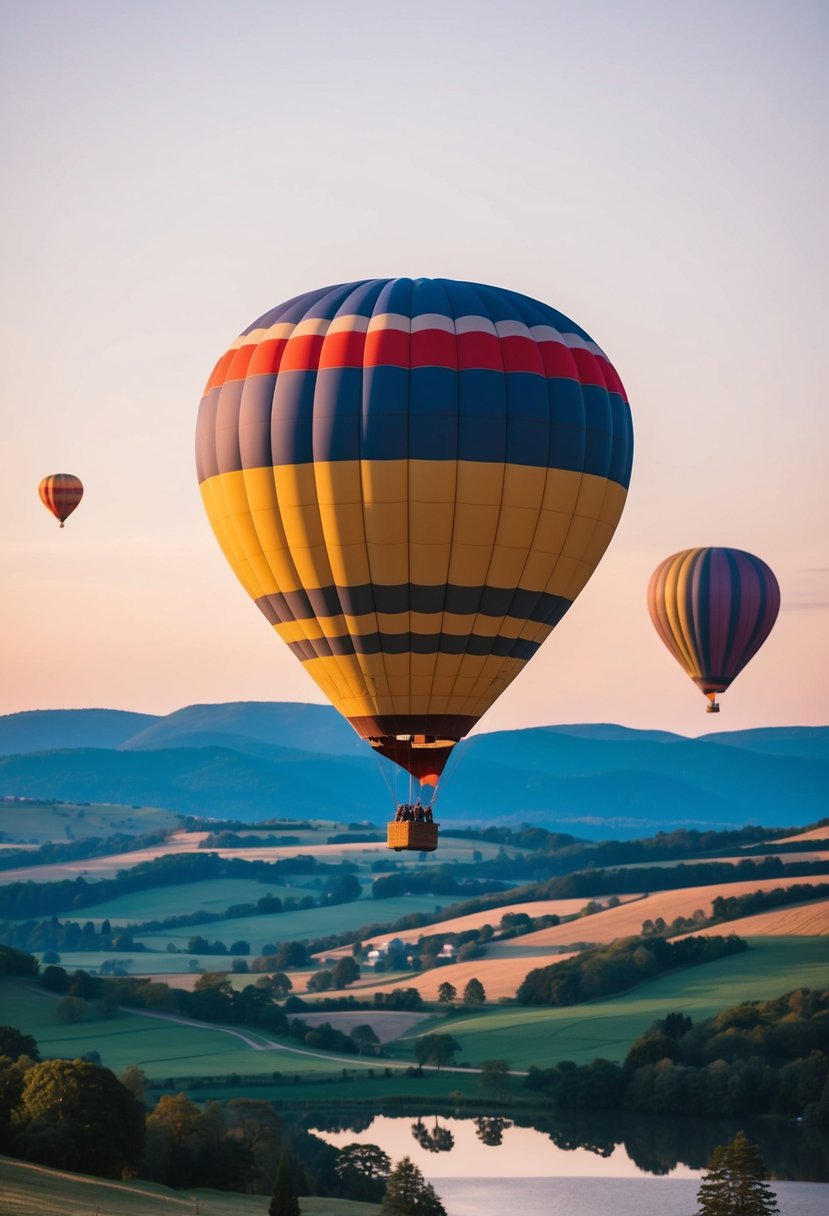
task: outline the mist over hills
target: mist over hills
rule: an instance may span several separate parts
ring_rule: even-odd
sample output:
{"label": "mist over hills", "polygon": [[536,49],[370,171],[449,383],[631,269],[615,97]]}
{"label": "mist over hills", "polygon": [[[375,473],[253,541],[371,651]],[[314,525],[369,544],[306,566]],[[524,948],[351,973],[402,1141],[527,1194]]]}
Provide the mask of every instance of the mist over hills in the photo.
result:
{"label": "mist over hills", "polygon": [[[378,761],[333,708],[295,703],[236,703],[190,706],[163,717],[103,709],[34,711],[0,717],[0,795],[163,806],[184,813],[223,818],[320,817],[383,822],[394,803],[386,784],[391,783],[401,801],[408,797],[408,778],[386,762]],[[791,827],[826,815],[829,784],[829,727],[789,727],[711,734],[694,740],[662,731],[644,731],[608,724],[575,724],[479,734],[459,744],[447,770],[438,804],[440,820],[447,826],[486,822],[531,823],[588,837],[630,837],[679,826],[738,826],[749,822]]]}

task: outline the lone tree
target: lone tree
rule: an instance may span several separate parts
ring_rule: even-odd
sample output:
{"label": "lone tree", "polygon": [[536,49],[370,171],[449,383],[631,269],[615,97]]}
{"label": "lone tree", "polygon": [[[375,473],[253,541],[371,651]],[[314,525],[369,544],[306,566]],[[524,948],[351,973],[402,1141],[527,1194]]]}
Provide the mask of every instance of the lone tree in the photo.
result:
{"label": "lone tree", "polygon": [[477,978],[472,977],[464,988],[463,997],[463,1002],[468,1007],[475,1007],[483,1005],[486,1000],[486,995],[485,990],[482,984]]}
{"label": "lone tree", "polygon": [[499,1058],[482,1061],[479,1076],[479,1084],[481,1088],[496,1098],[500,1098],[508,1087],[509,1081],[509,1065],[507,1061]]}
{"label": "lone tree", "polygon": [[358,979],[360,975],[360,967],[352,956],[345,956],[338,961],[333,970],[332,977],[333,988],[344,988]]}
{"label": "lone tree", "polygon": [[698,1192],[699,1216],[777,1216],[779,1211],[775,1194],[765,1181],[769,1176],[760,1150],[740,1131],[729,1144],[715,1148]]}
{"label": "lone tree", "polygon": [[418,1167],[408,1157],[404,1157],[395,1167],[389,1177],[381,1207],[381,1216],[447,1216],[446,1211],[431,1184],[427,1183]]}
{"label": "lone tree", "polygon": [[427,1064],[436,1066],[438,1070],[445,1065],[451,1064],[454,1056],[460,1049],[460,1045],[451,1035],[439,1033],[432,1033],[418,1039],[415,1046],[415,1057],[419,1065]]}
{"label": "lone tree", "polygon": [[294,1165],[289,1152],[285,1151],[281,1156],[277,1170],[269,1208],[269,1216],[300,1216],[300,1207],[297,1194],[295,1172]]}
{"label": "lone tree", "polygon": [[353,1143],[340,1149],[334,1168],[341,1181],[346,1186],[348,1198],[377,1203],[382,1199],[391,1169],[391,1161],[387,1154],[376,1145]]}
{"label": "lone tree", "polygon": [[351,1038],[357,1046],[360,1054],[375,1054],[380,1046],[381,1041],[373,1029],[370,1024],[362,1024],[353,1028],[351,1032]]}
{"label": "lone tree", "polygon": [[438,988],[438,999],[440,1002],[451,1006],[457,996],[457,991],[454,985],[447,981],[443,981]]}

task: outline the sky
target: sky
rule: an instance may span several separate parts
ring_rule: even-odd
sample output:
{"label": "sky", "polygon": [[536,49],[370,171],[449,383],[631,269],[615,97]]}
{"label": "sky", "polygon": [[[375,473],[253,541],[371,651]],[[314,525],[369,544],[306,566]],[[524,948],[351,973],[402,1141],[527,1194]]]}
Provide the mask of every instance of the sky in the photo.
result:
{"label": "sky", "polygon": [[[541,0],[334,4],[146,2],[43,1],[0,9],[3,46],[0,225],[2,308],[0,535],[2,668],[0,711],[100,705],[162,714],[193,702],[324,699],[233,578],[204,516],[194,471],[193,438],[198,401],[212,366],[238,332],[277,302],[324,284],[377,276],[444,276],[493,283],[542,299],[586,328],[615,364],[630,396],[637,446],[628,505],[602,565],[559,627],[480,724],[485,729],[604,720],[683,732],[829,722],[829,431],[826,384],[827,128],[829,9],[822,1],[665,4],[657,0]],[[648,577],[663,556],[709,543],[748,549],[770,563],[782,586],[782,610],[770,639],[724,697],[719,719],[704,715],[704,700],[657,639],[644,605]],[[80,475],[87,495],[62,532],[37,499],[40,477],[58,470]]]}

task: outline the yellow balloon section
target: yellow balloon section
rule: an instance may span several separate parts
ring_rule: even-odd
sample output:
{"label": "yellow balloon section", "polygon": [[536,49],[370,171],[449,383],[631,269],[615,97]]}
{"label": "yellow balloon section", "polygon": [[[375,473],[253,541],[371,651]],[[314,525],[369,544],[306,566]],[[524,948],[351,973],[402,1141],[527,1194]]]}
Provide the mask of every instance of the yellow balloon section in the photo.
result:
{"label": "yellow balloon section", "polygon": [[537,301],[492,287],[444,280],[372,280],[309,292],[266,314],[237,339],[215,367],[202,400],[197,430],[197,467],[205,508],[223,551],[246,590],[325,694],[365,739],[425,782],[435,782],[450,751],[523,668],[587,582],[613,535],[624,505],[632,457],[631,417],[619,378],[597,345],[568,319]]}

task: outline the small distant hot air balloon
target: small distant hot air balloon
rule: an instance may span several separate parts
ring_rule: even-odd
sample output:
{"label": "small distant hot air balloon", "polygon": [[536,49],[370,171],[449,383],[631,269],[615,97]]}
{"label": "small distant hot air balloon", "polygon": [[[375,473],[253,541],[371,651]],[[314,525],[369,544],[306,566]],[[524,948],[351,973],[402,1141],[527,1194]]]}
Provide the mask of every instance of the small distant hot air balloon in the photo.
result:
{"label": "small distant hot air balloon", "polygon": [[683,669],[708,698],[707,713],[719,713],[716,695],[725,691],[766,640],[775,622],[780,607],[780,592],[777,580],[769,566],[758,557],[738,549],[709,547],[685,550],[666,558],[652,574],[648,589],[648,606],[651,618],[659,636]]}
{"label": "small distant hot air balloon", "polygon": [[43,478],[39,485],[39,495],[43,503],[52,514],[60,521],[60,527],[64,528],[64,522],[79,504],[83,495],[83,486],[79,478],[71,474],[57,473]]}
{"label": "small distant hot air balloon", "polygon": [[[219,360],[203,393],[196,433],[197,470],[203,502],[215,534],[236,575],[277,633],[363,740],[433,790],[453,748],[519,674],[589,580],[613,535],[624,505],[632,462],[632,425],[624,388],[606,356],[583,329],[546,304],[498,287],[441,279],[375,279],[323,288],[286,301],[251,324]],[[389,824],[389,847],[434,849],[438,827],[419,802],[398,807],[399,820]]]}

